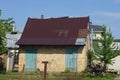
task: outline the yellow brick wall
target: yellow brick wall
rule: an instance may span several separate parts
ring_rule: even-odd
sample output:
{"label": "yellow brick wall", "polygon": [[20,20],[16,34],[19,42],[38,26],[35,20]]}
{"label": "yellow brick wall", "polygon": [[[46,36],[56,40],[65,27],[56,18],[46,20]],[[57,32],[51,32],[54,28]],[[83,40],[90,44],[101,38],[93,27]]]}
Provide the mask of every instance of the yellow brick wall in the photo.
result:
{"label": "yellow brick wall", "polygon": [[5,53],[3,54],[0,55],[0,56],[2,59],[3,64],[3,68],[6,69],[7,67],[7,59],[8,55]]}
{"label": "yellow brick wall", "polygon": [[86,67],[87,65],[87,61],[86,50],[86,46],[85,46],[82,48],[83,47],[79,48],[78,55],[78,64],[77,68],[78,72],[79,72],[83,71]]}
{"label": "yellow brick wall", "polygon": [[25,51],[24,50],[20,50],[21,53],[19,55],[19,72],[24,71],[25,61]]}
{"label": "yellow brick wall", "polygon": [[85,41],[85,43],[86,41],[85,46],[23,46],[19,47],[21,48],[19,56],[19,71],[23,71],[24,70],[25,60],[25,49],[34,48],[36,48],[38,50],[37,53],[36,65],[36,69],[40,69],[38,70],[42,71],[44,70],[44,66],[42,62],[43,61],[48,61],[47,70],[49,72],[60,72],[65,71],[66,54],[65,49],[70,47],[70,48],[74,47],[72,48],[77,48],[79,49],[78,52],[77,70],[79,72],[83,71],[86,67],[87,65],[87,58],[86,54],[88,50],[89,48],[90,50],[90,43],[89,36],[88,36]]}
{"label": "yellow brick wall", "polygon": [[42,62],[43,61],[48,61],[47,70],[49,72],[60,72],[65,70],[65,49],[61,48],[52,48],[46,49],[44,46],[42,49],[41,47],[38,51],[37,58],[37,68],[41,70],[42,72],[44,70],[44,66]]}

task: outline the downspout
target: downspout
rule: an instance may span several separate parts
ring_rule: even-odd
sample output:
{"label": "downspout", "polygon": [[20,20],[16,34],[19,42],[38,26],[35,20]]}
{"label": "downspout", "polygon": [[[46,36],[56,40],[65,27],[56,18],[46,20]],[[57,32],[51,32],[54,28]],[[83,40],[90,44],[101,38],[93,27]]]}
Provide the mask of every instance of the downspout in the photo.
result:
{"label": "downspout", "polygon": [[93,28],[91,28],[91,37],[90,35],[91,41],[91,49],[93,52]]}

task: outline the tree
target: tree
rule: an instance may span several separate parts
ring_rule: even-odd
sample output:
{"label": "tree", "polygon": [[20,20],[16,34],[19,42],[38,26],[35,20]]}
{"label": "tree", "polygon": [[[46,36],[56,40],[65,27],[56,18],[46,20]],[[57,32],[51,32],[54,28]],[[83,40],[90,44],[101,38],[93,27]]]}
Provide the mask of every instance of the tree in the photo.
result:
{"label": "tree", "polygon": [[91,66],[93,61],[94,59],[95,61],[95,55],[93,51],[92,50],[88,50],[87,54],[88,62],[88,66]]}
{"label": "tree", "polygon": [[13,25],[14,23],[13,18],[3,19],[1,17],[1,9],[0,11],[0,54],[4,53],[7,49],[6,46],[6,32],[11,32],[12,30]]}
{"label": "tree", "polygon": [[103,31],[102,36],[101,34],[102,37],[101,38],[97,40],[97,44],[95,48],[94,49],[95,54],[100,62],[103,63],[104,63],[103,70],[105,72],[107,68],[108,63],[109,64],[112,64],[112,59],[119,55],[120,55],[118,50],[116,46],[116,45],[113,44],[114,39],[112,35],[112,33],[110,29],[107,31],[106,27],[104,24],[102,28],[104,29],[102,29]]}

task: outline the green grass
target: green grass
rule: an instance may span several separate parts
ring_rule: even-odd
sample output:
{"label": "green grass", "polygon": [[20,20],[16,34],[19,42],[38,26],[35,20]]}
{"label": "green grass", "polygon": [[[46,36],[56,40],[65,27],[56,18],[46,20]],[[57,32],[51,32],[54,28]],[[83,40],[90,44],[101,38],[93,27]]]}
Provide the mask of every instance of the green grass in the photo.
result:
{"label": "green grass", "polygon": [[[85,73],[56,73],[49,75],[48,73],[47,78],[47,80],[114,80],[115,76],[116,77],[120,75],[114,74],[106,74],[106,76],[90,76],[89,74]],[[43,73],[33,72],[22,73],[16,72],[8,72],[4,73],[0,73],[0,80],[43,80]]]}
{"label": "green grass", "polygon": [[88,76],[84,77],[86,76],[82,77],[78,77],[78,80],[114,80],[116,76],[117,77],[119,75],[113,74],[106,74],[106,76]]}
{"label": "green grass", "polygon": [[0,76],[0,80],[43,80],[41,79],[40,78],[40,77],[38,73],[32,72],[34,73],[30,72],[28,73],[29,72],[25,73],[13,72],[7,72],[5,73],[1,73]]}

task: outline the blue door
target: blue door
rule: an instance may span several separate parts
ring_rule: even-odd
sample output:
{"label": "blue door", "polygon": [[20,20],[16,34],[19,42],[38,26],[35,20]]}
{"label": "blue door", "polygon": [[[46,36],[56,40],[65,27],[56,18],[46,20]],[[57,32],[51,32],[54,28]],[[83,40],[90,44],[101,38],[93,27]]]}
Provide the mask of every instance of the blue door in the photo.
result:
{"label": "blue door", "polygon": [[67,49],[66,50],[66,69],[72,72],[78,71],[77,70],[77,61],[78,49],[76,48],[69,48]]}
{"label": "blue door", "polygon": [[36,56],[37,50],[35,49],[30,49],[26,50],[26,51],[25,55],[26,53],[25,58],[25,71],[34,71],[36,68]]}

